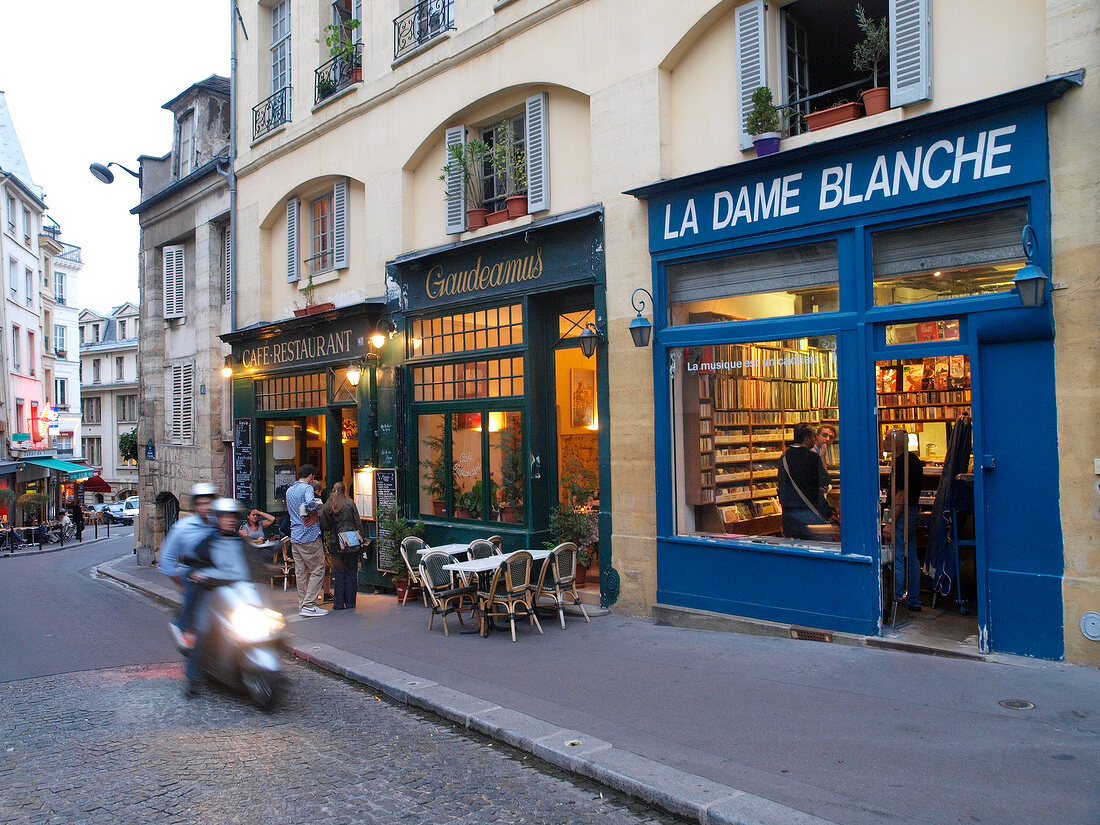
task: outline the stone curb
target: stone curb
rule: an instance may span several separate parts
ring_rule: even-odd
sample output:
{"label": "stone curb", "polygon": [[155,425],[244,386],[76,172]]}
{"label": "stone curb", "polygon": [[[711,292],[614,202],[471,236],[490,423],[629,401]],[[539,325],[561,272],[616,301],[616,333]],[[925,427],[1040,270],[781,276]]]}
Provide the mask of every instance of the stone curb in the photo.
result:
{"label": "stone curb", "polygon": [[[582,732],[567,729],[348,652],[325,643],[296,641],[292,634],[286,649],[305,662],[376,690],[398,702],[414,706],[534,756],[557,767],[591,779],[662,810],[704,825],[836,825],[829,821],[626,751]],[[99,573],[163,602],[178,603],[177,593],[167,588],[145,582],[113,568],[121,559],[99,565]]]}
{"label": "stone curb", "polygon": [[59,544],[43,546],[41,550],[33,550],[19,551],[12,553],[0,551],[0,558],[11,558],[33,556],[56,552],[67,549],[84,547],[107,540],[109,537],[105,535],[98,538],[87,538],[82,542],[75,540],[70,541],[63,545]]}

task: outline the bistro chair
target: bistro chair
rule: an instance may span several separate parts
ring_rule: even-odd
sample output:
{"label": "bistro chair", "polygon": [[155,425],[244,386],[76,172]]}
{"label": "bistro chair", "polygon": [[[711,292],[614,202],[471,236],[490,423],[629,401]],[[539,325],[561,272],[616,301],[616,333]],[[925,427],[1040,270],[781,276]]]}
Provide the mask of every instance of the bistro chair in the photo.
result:
{"label": "bistro chair", "polygon": [[533,604],[537,606],[539,600],[545,598],[553,600],[557,607],[562,628],[565,629],[564,598],[570,596],[574,605],[578,606],[586,622],[590,622],[576,589],[575,574],[575,565],[578,551],[575,543],[565,542],[554,548],[544,564],[537,583],[533,588]]}
{"label": "bistro chair", "polygon": [[472,560],[488,558],[499,553],[496,547],[491,541],[484,539],[476,539],[470,543],[468,551],[468,558]]}
{"label": "bistro chair", "polygon": [[272,561],[272,569],[269,576],[270,586],[274,589],[276,580],[281,579],[284,593],[286,591],[290,580],[294,577],[295,573],[291,548],[291,541],[289,537],[285,537],[276,551]]}
{"label": "bistro chair", "polygon": [[425,606],[429,606],[427,595],[423,591],[423,585],[419,575],[419,567],[412,564],[410,560],[410,552],[419,554],[428,549],[428,545],[420,537],[410,536],[403,539],[399,548],[399,552],[408,572],[408,586],[401,603],[403,606],[407,601],[410,591],[416,588],[420,589],[423,602]]}
{"label": "bistro chair", "polygon": [[449,636],[446,617],[450,613],[456,613],[460,624],[464,624],[462,617],[463,601],[465,597],[472,597],[476,594],[477,586],[456,587],[454,578],[449,571],[443,569],[443,565],[450,563],[454,558],[443,550],[429,551],[420,557],[419,575],[424,591],[430,599],[430,612],[428,630],[432,629],[436,615],[441,616],[445,635]]}
{"label": "bistro chair", "polygon": [[503,553],[503,538],[499,535],[493,535],[485,539],[494,545],[495,551],[498,555]]}
{"label": "bistro chair", "polygon": [[533,609],[530,578],[533,564],[533,560],[530,552],[521,549],[503,560],[494,574],[488,592],[478,592],[481,609],[482,633],[485,634],[485,623],[493,618],[507,615],[510,623],[512,641],[516,642],[515,616],[517,607],[523,607],[531,622],[542,635],[543,631]]}

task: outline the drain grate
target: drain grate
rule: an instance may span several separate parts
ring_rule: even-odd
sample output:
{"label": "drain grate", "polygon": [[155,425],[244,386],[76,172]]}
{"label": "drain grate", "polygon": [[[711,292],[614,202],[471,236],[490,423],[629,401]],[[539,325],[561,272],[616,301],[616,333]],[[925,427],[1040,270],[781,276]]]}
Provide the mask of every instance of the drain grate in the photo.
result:
{"label": "drain grate", "polygon": [[1021,710],[1028,710],[1036,708],[1034,704],[1026,700],[1012,700],[1006,699],[998,702],[999,705],[1008,709]]}
{"label": "drain grate", "polygon": [[808,628],[790,627],[790,635],[792,639],[831,643],[833,640],[833,635],[829,632]]}

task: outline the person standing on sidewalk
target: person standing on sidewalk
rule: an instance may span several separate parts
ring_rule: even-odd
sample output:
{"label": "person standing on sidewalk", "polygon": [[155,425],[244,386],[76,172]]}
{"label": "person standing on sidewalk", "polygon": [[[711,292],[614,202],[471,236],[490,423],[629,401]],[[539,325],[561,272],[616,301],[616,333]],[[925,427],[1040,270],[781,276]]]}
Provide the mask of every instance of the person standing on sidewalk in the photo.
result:
{"label": "person standing on sidewalk", "polygon": [[355,607],[358,579],[358,559],[366,539],[361,518],[354,501],[346,497],[346,485],[339,481],[334,486],[328,501],[321,510],[320,520],[323,534],[327,540],[329,554],[332,560],[334,585],[334,610],[338,610]]}
{"label": "person standing on sidewalk", "polygon": [[285,500],[291,523],[291,545],[295,566],[295,576],[299,599],[299,614],[304,617],[326,616],[328,611],[318,607],[316,603],[325,575],[325,555],[321,540],[318,511],[321,503],[315,496],[313,482],[316,471],[312,465],[304,464],[298,470],[296,482],[287,489]]}
{"label": "person standing on sidewalk", "polygon": [[75,530],[77,541],[82,543],[82,535],[84,527],[83,507],[73,498],[69,503],[69,511]]}
{"label": "person standing on sidewalk", "polygon": [[894,556],[895,602],[905,601],[910,612],[919,612],[922,608],[920,593],[921,567],[917,552],[917,531],[919,524],[919,506],[923,480],[924,464],[918,456],[908,449],[909,437],[907,431],[895,430],[887,435],[887,447],[892,453],[891,487],[888,502],[888,514],[883,529],[884,537],[894,542]]}

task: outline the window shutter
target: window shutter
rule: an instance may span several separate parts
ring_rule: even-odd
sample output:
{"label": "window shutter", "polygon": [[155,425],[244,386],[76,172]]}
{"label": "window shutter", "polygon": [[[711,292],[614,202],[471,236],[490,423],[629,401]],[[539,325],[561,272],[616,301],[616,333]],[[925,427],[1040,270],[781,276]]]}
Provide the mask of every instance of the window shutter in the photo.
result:
{"label": "window shutter", "polygon": [[299,237],[299,200],[292,198],[287,203],[286,225],[287,231],[287,281],[293,283],[299,281],[299,255],[298,251]]}
{"label": "window shutter", "polygon": [[548,145],[548,94],[543,92],[526,99],[526,153],[528,192],[528,212],[533,213],[550,209],[550,191]]}
{"label": "window shutter", "polygon": [[168,419],[168,433],[169,441],[178,444],[180,440],[182,427],[181,410],[182,386],[182,369],[180,365],[171,365],[171,374],[170,393],[168,408],[170,412]]}
{"label": "window shutter", "polygon": [[232,286],[231,247],[231,241],[230,228],[227,224],[223,231],[223,264],[224,286],[224,296],[227,303],[231,300]]}
{"label": "window shutter", "polygon": [[162,251],[163,255],[164,313],[164,319],[182,318],[184,314],[184,246],[165,246]]}
{"label": "window shutter", "polygon": [[457,126],[446,129],[445,150],[445,158],[447,163],[446,182],[447,199],[446,204],[446,234],[459,234],[466,230],[465,210],[465,184],[462,167],[452,159],[451,148],[465,142],[466,126]]}
{"label": "window shutter", "polygon": [[766,70],[766,53],[764,0],[755,0],[738,8],[735,13],[735,37],[737,54],[740,149],[746,150],[752,147],[752,140],[746,129],[746,121],[752,106],[752,94],[758,87],[767,85]]}
{"label": "window shutter", "polygon": [[931,0],[889,0],[890,51],[890,84],[891,106],[897,107],[932,98],[931,45]]}
{"label": "window shutter", "polygon": [[360,25],[354,30],[354,39],[355,43],[363,43],[362,6],[362,0],[353,0],[352,18],[360,21]]}
{"label": "window shutter", "polygon": [[348,267],[347,231],[347,222],[348,184],[347,179],[340,179],[334,184],[333,199],[333,250],[334,268],[339,269],[344,269]]}
{"label": "window shutter", "polygon": [[182,375],[181,410],[181,442],[186,443],[191,443],[194,437],[193,418],[193,364],[184,364],[181,370]]}

